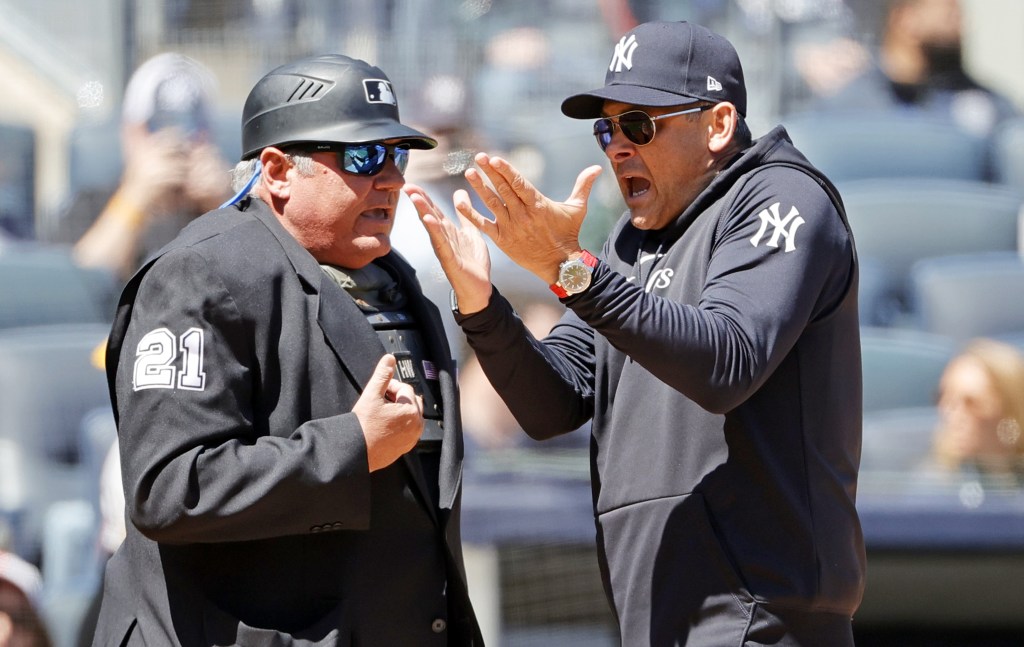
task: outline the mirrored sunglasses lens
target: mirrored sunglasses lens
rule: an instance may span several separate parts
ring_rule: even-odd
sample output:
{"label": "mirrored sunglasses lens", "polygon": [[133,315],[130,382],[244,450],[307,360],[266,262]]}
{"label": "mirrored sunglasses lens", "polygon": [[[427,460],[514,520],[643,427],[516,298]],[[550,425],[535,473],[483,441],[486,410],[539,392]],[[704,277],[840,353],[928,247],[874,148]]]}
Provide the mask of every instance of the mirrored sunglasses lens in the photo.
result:
{"label": "mirrored sunglasses lens", "polygon": [[654,123],[646,113],[638,111],[626,113],[620,116],[618,122],[620,128],[625,136],[632,142],[639,145],[645,145],[651,142],[654,136]]}
{"label": "mirrored sunglasses lens", "polygon": [[603,118],[595,121],[593,129],[593,133],[603,151],[611,142],[613,130],[613,123],[608,118]]}
{"label": "mirrored sunglasses lens", "polygon": [[377,144],[347,145],[343,152],[342,168],[346,171],[353,174],[371,176],[380,172],[386,160],[387,150],[383,145]]}
{"label": "mirrored sunglasses lens", "polygon": [[410,150],[408,146],[404,145],[402,146],[396,146],[394,149],[393,158],[400,173],[404,175],[409,162]]}

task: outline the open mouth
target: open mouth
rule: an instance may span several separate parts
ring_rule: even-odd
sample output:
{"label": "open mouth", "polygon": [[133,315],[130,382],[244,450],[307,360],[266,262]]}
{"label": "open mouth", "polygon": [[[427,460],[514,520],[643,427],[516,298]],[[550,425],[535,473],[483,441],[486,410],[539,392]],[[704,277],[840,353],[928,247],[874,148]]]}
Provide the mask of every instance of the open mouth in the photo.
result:
{"label": "open mouth", "polygon": [[632,198],[641,196],[647,193],[651,186],[650,181],[644,178],[628,176],[624,178],[626,184],[628,197]]}

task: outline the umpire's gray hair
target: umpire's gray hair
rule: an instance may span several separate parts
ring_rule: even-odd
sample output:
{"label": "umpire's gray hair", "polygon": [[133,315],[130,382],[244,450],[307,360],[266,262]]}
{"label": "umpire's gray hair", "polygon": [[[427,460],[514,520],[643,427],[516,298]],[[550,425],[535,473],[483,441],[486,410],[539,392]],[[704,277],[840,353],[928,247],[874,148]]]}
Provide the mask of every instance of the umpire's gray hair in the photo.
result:
{"label": "umpire's gray hair", "polygon": [[[240,191],[249,181],[256,170],[258,158],[239,161],[231,172],[231,185],[232,191]],[[295,167],[299,174],[305,177],[309,177],[316,173],[312,157],[301,153],[289,153],[285,156]],[[249,193],[252,195],[258,185],[254,185]]]}

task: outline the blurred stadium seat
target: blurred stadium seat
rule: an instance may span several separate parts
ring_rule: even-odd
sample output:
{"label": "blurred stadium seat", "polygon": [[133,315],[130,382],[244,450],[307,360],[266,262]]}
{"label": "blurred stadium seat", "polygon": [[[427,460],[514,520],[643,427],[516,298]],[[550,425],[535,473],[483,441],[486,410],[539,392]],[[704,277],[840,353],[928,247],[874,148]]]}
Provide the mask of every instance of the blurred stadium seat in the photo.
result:
{"label": "blurred stadium seat", "polygon": [[908,478],[908,474],[921,465],[931,451],[932,438],[939,419],[938,410],[934,405],[873,410],[865,414],[863,425],[863,437],[861,469],[867,479],[877,481],[882,473],[893,473],[902,479]]}
{"label": "blurred stadium seat", "polygon": [[35,181],[36,139],[34,131],[28,126],[14,124],[0,123],[0,234],[5,233],[15,238],[30,239],[34,236],[35,202]]}
{"label": "blurred stadium seat", "polygon": [[861,334],[863,378],[863,406],[865,415],[875,411],[912,407],[924,407],[934,405],[939,381],[944,367],[953,356],[956,348],[954,341],[942,336],[911,329],[862,327]]}
{"label": "blurred stadium seat", "polygon": [[862,180],[843,185],[841,191],[863,268],[866,292],[861,299],[863,322],[872,325],[898,325],[912,318],[912,303],[909,297],[909,274],[911,266],[921,259],[954,254],[994,251],[1012,251],[1017,247],[1018,217],[1023,197],[1015,190],[987,183],[952,180],[903,178]]}
{"label": "blurred stadium seat", "polygon": [[70,323],[108,323],[112,320],[119,286],[112,275],[101,270],[81,268],[75,264],[67,248],[26,243],[6,245],[0,248],[0,305],[0,329],[47,324]]}
{"label": "blurred stadium seat", "polygon": [[996,181],[1013,187],[1024,192],[1024,115],[1008,121],[1000,126],[998,137],[993,139],[992,148],[993,169]]}
{"label": "blurred stadium seat", "polygon": [[985,180],[988,172],[988,148],[984,139],[964,132],[948,121],[927,119],[917,114],[889,111],[872,113],[858,112],[810,112],[793,114],[784,119],[783,123],[792,140],[811,162],[837,184],[859,179],[924,177],[969,180]]}
{"label": "blurred stadium seat", "polygon": [[925,330],[950,337],[960,342],[981,336],[1019,340],[1024,336],[1024,259],[1016,252],[993,253],[950,256],[921,260],[911,270],[912,295],[920,326]]}
{"label": "blurred stadium seat", "polygon": [[0,454],[4,455],[0,469],[0,508],[17,521],[13,531],[13,543],[17,552],[38,563],[40,555],[44,518],[49,506],[55,502],[82,498],[95,491],[98,475],[89,457],[92,448],[84,446],[83,424],[88,414],[101,407],[110,407],[105,374],[92,362],[93,353],[107,337],[109,326],[104,323],[80,323],[16,328],[0,330]]}

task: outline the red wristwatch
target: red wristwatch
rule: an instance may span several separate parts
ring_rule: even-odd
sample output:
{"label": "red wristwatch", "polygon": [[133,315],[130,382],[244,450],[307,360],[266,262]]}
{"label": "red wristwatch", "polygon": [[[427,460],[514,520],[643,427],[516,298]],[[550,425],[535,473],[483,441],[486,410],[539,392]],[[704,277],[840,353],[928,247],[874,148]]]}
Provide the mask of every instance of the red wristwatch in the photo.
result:
{"label": "red wristwatch", "polygon": [[548,287],[561,299],[582,292],[590,286],[593,270],[596,266],[598,259],[586,250],[582,250],[581,255],[577,258],[564,261],[559,265],[558,281]]}

